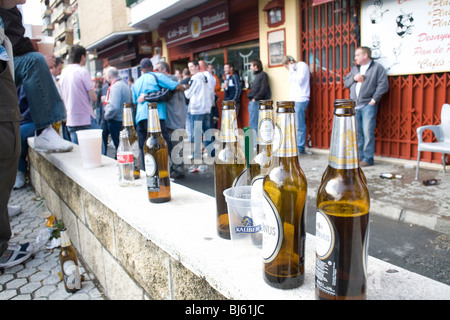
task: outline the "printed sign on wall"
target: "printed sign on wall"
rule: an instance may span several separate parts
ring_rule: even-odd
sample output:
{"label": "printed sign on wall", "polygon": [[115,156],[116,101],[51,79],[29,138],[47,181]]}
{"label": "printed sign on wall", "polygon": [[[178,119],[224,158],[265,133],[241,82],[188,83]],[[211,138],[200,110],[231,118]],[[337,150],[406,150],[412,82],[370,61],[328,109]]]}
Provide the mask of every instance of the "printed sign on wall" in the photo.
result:
{"label": "printed sign on wall", "polygon": [[168,48],[195,40],[203,38],[229,30],[228,13],[228,6],[227,2],[222,2],[214,6],[198,12],[193,13],[192,15],[174,23],[164,27],[165,33],[166,44]]}
{"label": "printed sign on wall", "polygon": [[388,75],[414,74],[446,72],[450,71],[450,0],[364,0],[361,6],[361,45],[372,49],[372,58],[386,68]]}

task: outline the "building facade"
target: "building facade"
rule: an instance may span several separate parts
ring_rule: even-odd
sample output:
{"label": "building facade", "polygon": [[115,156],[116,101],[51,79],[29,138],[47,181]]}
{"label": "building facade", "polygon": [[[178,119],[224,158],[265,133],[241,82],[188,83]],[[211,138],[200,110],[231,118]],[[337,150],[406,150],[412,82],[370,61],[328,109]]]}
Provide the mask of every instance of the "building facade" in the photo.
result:
{"label": "building facade", "polygon": [[[138,64],[141,58],[150,57],[155,61],[162,59],[169,63],[172,69],[185,67],[190,59],[202,59],[213,64],[217,75],[221,78],[224,63],[231,61],[238,69],[243,83],[251,82],[252,76],[248,69],[248,62],[255,57],[261,59],[264,69],[269,75],[273,101],[286,100],[288,96],[287,71],[280,63],[285,54],[307,62],[311,71],[311,100],[307,112],[308,137],[313,147],[327,149],[330,144],[334,100],[348,97],[349,93],[343,84],[343,78],[354,64],[354,50],[361,45],[371,47],[378,61],[385,65],[389,75],[390,90],[382,99],[378,114],[376,132],[376,155],[405,159],[417,159],[416,128],[423,125],[439,123],[441,106],[450,100],[450,69],[447,61],[441,58],[450,48],[446,30],[450,24],[445,12],[450,12],[449,4],[443,1],[349,0],[176,0],[167,1],[137,0],[122,0],[118,10],[123,16],[111,15],[105,6],[113,7],[114,0],[101,2],[102,11],[92,4],[93,0],[78,0],[82,41],[105,64],[116,65],[135,77],[139,76]],[[243,90],[239,127],[248,126],[247,91]],[[440,155],[423,152],[422,161],[440,162]],[[93,23],[96,16],[107,26],[101,33],[98,20],[96,27]],[[128,26],[118,21],[127,16]],[[89,10],[83,10],[83,2],[89,3]],[[424,139],[432,141],[431,132]],[[122,27],[114,30],[115,22]]]}

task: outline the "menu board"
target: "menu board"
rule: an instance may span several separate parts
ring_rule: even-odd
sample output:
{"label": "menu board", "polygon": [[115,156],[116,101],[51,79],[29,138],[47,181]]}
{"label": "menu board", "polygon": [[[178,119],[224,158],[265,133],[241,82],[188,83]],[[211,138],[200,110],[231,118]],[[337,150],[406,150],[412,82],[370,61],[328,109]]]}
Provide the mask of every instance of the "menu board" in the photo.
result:
{"label": "menu board", "polygon": [[388,75],[417,74],[446,72],[450,71],[450,0],[363,0],[361,8],[361,45],[372,49],[372,58],[386,68]]}

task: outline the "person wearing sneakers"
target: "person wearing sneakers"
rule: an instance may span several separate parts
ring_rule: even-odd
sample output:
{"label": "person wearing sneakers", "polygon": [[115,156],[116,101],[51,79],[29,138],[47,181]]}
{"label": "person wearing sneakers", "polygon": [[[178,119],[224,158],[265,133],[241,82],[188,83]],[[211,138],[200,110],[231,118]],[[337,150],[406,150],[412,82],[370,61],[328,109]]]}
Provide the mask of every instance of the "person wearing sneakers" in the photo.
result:
{"label": "person wearing sneakers", "polygon": [[29,38],[24,37],[25,29],[22,24],[22,16],[16,5],[24,4],[27,0],[6,0],[2,2],[11,5],[0,7],[0,16],[3,20],[5,34],[9,39],[12,44],[14,64],[14,77],[16,88],[22,84],[29,102],[31,115],[35,124],[36,130],[34,142],[35,151],[48,152],[66,152],[72,150],[73,146],[70,142],[66,141],[53,129],[52,124],[58,123],[66,118],[66,113],[63,102],[54,83],[49,68],[53,66],[55,62],[55,56],[44,56],[35,50],[32,43]]}
{"label": "person wearing sneakers", "polygon": [[295,112],[297,131],[298,154],[302,155],[306,154],[305,148],[306,142],[306,112],[310,99],[310,73],[308,65],[303,61],[296,61],[293,57],[288,55],[283,58],[282,63],[288,71],[288,77],[290,86],[289,99],[295,102]]}
{"label": "person wearing sneakers", "polygon": [[100,129],[91,104],[97,102],[97,97],[94,89],[94,85],[89,72],[85,67],[87,60],[87,53],[85,48],[80,45],[73,45],[69,51],[70,64],[61,72],[60,83],[62,95],[67,111],[67,120],[66,125],[70,134],[71,141],[78,145],[78,140],[76,132],[80,130],[91,129]]}
{"label": "person wearing sneakers", "polygon": [[[3,19],[0,14],[0,121],[0,189],[0,269],[3,269],[15,266],[29,259],[33,251],[33,246],[29,242],[21,244],[10,242],[12,234],[9,219],[9,214],[17,214],[17,212],[9,212],[8,201],[15,181],[20,153],[20,125],[21,115],[19,109],[16,88],[14,81],[14,68],[13,51],[11,43],[5,34]],[[0,0],[0,10],[12,8],[17,4],[24,3],[25,1]]]}
{"label": "person wearing sneakers", "polygon": [[[203,134],[210,129],[211,122],[210,119],[211,107],[214,100],[214,94],[211,90],[208,84],[208,80],[204,73],[200,71],[199,61],[193,60],[188,62],[188,67],[192,76],[189,84],[189,88],[184,92],[187,99],[189,99],[188,111],[191,115],[191,129],[194,139],[194,153],[193,151],[194,164],[196,159],[202,159],[202,150],[201,146]],[[211,157],[214,157],[214,149],[209,150],[208,145],[214,142],[211,137],[209,141],[205,140],[204,142],[205,150],[210,153]],[[195,166],[190,168],[191,172],[196,172],[199,170]]]}
{"label": "person wearing sneakers", "polygon": [[355,66],[351,69],[350,73],[344,76],[344,86],[350,89],[350,98],[356,102],[356,123],[358,146],[361,167],[370,166],[374,164],[375,143],[375,131],[378,106],[382,96],[389,90],[389,83],[386,71],[382,65],[372,60],[371,55],[371,49],[367,47],[360,47],[355,50]]}

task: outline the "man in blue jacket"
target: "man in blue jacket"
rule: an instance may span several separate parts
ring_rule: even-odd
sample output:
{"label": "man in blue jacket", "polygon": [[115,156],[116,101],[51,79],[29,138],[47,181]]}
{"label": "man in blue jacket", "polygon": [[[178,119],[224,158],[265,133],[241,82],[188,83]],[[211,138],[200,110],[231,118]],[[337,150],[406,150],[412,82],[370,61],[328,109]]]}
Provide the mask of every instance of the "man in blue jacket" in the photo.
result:
{"label": "man in blue jacket", "polygon": [[[140,63],[141,72],[142,74],[135,82],[132,87],[132,99],[134,103],[137,103],[136,118],[136,129],[139,139],[139,147],[141,151],[143,169],[145,166],[143,152],[143,148],[147,135],[148,104],[144,98],[146,94],[160,90],[160,88],[167,88],[171,90],[186,90],[183,86],[177,82],[170,79],[165,75],[161,73],[153,73],[153,64],[149,58],[143,58]],[[161,132],[168,145],[171,143],[166,126],[167,112],[167,106],[166,102],[157,102],[158,115],[160,120]]]}
{"label": "man in blue jacket", "polygon": [[375,141],[376,116],[381,98],[389,89],[389,84],[386,72],[383,66],[372,60],[371,55],[371,49],[367,47],[358,47],[355,52],[355,65],[349,74],[344,77],[344,83],[345,87],[350,89],[350,98],[354,100],[356,104],[356,120],[358,147],[361,167],[374,165]]}

